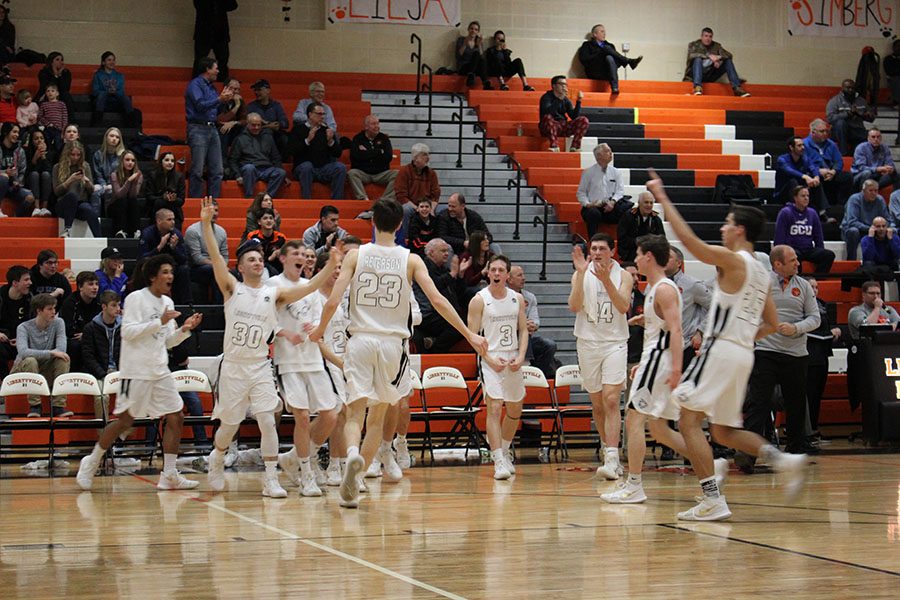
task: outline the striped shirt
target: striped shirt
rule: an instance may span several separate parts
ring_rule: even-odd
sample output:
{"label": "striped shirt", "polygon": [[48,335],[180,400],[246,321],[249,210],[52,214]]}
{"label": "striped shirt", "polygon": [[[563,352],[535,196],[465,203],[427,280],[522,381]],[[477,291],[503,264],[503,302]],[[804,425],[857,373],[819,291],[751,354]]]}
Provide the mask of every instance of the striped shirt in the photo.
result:
{"label": "striped shirt", "polygon": [[39,115],[39,124],[46,127],[51,126],[56,128],[61,131],[65,128],[68,122],[68,114],[66,104],[60,100],[54,101],[46,100],[40,104]]}

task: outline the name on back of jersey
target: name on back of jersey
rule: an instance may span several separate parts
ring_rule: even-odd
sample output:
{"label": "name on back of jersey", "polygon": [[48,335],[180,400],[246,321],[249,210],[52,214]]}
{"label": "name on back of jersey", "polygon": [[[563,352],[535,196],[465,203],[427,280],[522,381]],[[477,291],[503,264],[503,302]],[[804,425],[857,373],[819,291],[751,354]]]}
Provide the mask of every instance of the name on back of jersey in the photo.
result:
{"label": "name on back of jersey", "polygon": [[363,266],[374,271],[391,271],[396,272],[402,270],[402,263],[401,259],[394,257],[386,257],[370,255],[366,255],[363,259]]}

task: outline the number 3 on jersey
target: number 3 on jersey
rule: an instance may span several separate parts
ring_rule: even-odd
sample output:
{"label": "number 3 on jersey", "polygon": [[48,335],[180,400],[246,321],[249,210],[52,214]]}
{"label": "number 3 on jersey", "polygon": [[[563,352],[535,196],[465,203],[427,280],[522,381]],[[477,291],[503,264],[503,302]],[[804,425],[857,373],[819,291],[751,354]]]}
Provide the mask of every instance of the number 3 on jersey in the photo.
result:
{"label": "number 3 on jersey", "polygon": [[359,287],[357,291],[356,303],[361,306],[380,307],[389,309],[398,308],[400,301],[400,290],[402,286],[401,277],[395,274],[383,274],[379,276],[372,273],[363,272],[358,275]]}
{"label": "number 3 on jersey", "polygon": [[513,345],[513,340],[514,330],[513,326],[509,325],[502,325],[499,330],[501,335],[500,344],[501,347],[508,347]]}

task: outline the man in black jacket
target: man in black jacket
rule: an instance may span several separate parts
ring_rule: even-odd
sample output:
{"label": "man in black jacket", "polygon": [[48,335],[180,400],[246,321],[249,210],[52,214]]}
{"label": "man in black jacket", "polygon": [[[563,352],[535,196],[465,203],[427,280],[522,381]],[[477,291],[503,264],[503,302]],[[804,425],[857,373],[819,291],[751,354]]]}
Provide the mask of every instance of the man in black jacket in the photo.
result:
{"label": "man in black jacket", "polygon": [[65,324],[67,340],[67,352],[70,356],[70,372],[76,372],[81,370],[83,362],[81,344],[84,327],[100,313],[101,307],[97,297],[99,290],[99,279],[93,271],[83,271],[76,277],[77,293],[71,294],[62,304],[59,314]]}
{"label": "man in black jacket", "polygon": [[[422,315],[422,321],[414,330],[412,338],[413,342],[420,353],[446,353],[462,337],[434,308],[420,287],[414,283],[413,290]],[[443,240],[435,237],[425,245],[425,255],[423,259],[430,276],[439,292],[445,297],[459,314],[465,319],[465,314],[460,305],[460,294],[464,288],[464,283],[460,277],[458,257],[453,257],[450,268],[445,267],[450,253],[450,246]]]}
{"label": "man in black jacket", "polygon": [[447,209],[438,215],[436,225],[437,236],[447,242],[455,255],[459,255],[466,251],[468,246],[468,236],[475,231],[483,231],[491,244],[491,252],[496,255],[501,253],[499,246],[495,243],[482,217],[476,211],[466,208],[466,199],[462,194],[454,193],[448,198]]}
{"label": "man in black jacket", "polygon": [[654,200],[651,193],[644,191],[638,197],[637,205],[623,214],[618,224],[617,239],[618,252],[620,261],[634,261],[636,256],[636,241],[638,237],[649,234],[665,236],[663,224],[659,216],[653,209]]}
{"label": "man in black jacket", "polygon": [[59,259],[56,252],[47,248],[39,252],[36,263],[31,269],[31,293],[35,295],[46,292],[56,298],[59,306],[72,292],[71,285],[68,279],[58,272]]}
{"label": "man in black jacket", "polygon": [[175,264],[172,288],[172,299],[177,304],[191,304],[190,275],[186,247],[182,233],[175,226],[175,215],[170,209],[159,209],[156,213],[155,224],[147,227],[142,232],[138,247],[140,259],[162,254],[167,254],[171,256]]}
{"label": "man in black jacket", "polygon": [[364,129],[353,138],[350,149],[351,168],[347,174],[355,198],[359,200],[369,200],[365,187],[366,184],[373,183],[386,186],[381,198],[395,200],[394,185],[398,172],[389,168],[393,157],[391,139],[385,134],[380,132],[380,121],[376,115],[367,115],[364,120]]}
{"label": "man in black jacket", "polygon": [[344,198],[344,186],[346,178],[346,167],[339,159],[342,152],[341,144],[334,129],[328,127],[325,122],[326,108],[318,102],[312,102],[306,107],[307,122],[296,125],[292,132],[292,147],[294,159],[293,176],[301,184],[301,198],[312,198],[312,187],[313,181],[331,184],[331,198],[337,200]]}
{"label": "man in black jacket", "polygon": [[578,57],[585,70],[587,78],[592,79],[605,80],[610,81],[611,93],[619,94],[617,68],[628,66],[635,70],[644,57],[640,56],[634,59],[628,59],[617,51],[614,45],[606,40],[606,34],[605,27],[601,24],[596,24],[591,31],[591,38],[583,43],[578,52]]}
{"label": "man in black jacket", "polygon": [[0,287],[0,379],[9,373],[8,362],[15,359],[17,355],[15,344],[17,326],[30,318],[30,308],[32,297],[30,290],[31,286],[31,275],[27,267],[19,265],[13,265],[7,272],[7,285]]}
{"label": "man in black jacket", "polygon": [[[102,310],[89,322],[84,327],[81,338],[82,367],[84,371],[94,376],[98,381],[102,381],[107,374],[118,370],[121,342],[121,319],[120,296],[115,292],[108,290],[100,294],[99,301]],[[102,416],[105,411],[101,409],[99,403],[95,402],[95,416]]]}

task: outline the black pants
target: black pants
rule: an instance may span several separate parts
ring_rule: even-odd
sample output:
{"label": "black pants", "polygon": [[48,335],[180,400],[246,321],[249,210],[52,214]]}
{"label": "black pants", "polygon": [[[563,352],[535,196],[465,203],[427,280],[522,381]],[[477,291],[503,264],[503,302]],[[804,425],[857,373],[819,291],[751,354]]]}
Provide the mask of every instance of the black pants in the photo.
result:
{"label": "black pants", "polygon": [[755,363],[749,380],[748,391],[744,404],[744,429],[764,436],[771,421],[772,401],[775,386],[780,385],[784,399],[788,436],[787,447],[788,451],[802,448],[805,444],[805,429],[807,396],[807,372],[808,356],[796,357],[781,353],[757,350],[755,354]]}
{"label": "black pants", "polygon": [[821,185],[830,205],[844,205],[849,197],[853,192],[853,179],[852,174],[848,171],[840,171],[830,180],[822,180]]}
{"label": "black pants", "polygon": [[625,212],[630,209],[633,205],[630,201],[623,200],[619,200],[611,211],[607,212],[601,209],[594,207],[581,207],[581,216],[587,227],[588,233],[588,241],[597,232],[601,223],[617,224]]}
{"label": "black pants", "polygon": [[[422,323],[414,329],[413,340],[419,353],[447,353],[453,345],[463,338],[458,331],[448,324],[440,314],[435,312],[427,316],[423,317]],[[432,338],[433,342],[429,349],[425,349],[424,340],[425,337]]]}
{"label": "black pants", "polygon": [[556,369],[561,365],[555,356],[557,349],[557,345],[554,340],[538,335],[534,334],[529,336],[526,358],[533,366],[540,369],[548,379],[554,378]]}
{"label": "black pants", "polygon": [[833,251],[823,248],[809,247],[811,248],[795,249],[799,260],[812,262],[816,264],[815,273],[829,273],[835,259],[835,255]]}
{"label": "black pants", "polygon": [[502,77],[507,79],[517,75],[521,78],[527,77],[526,76],[523,63],[520,58],[516,58],[509,63],[506,63],[495,66],[493,69],[489,69],[487,74],[490,76]]}
{"label": "black pants", "polygon": [[9,361],[15,359],[17,355],[17,348],[9,343],[7,342],[0,342],[0,379],[9,374]]}
{"label": "black pants", "polygon": [[484,58],[481,54],[475,54],[473,59],[464,63],[458,63],[457,68],[457,72],[461,75],[469,75],[476,76],[481,79],[483,83],[488,83],[489,81],[486,74],[486,62]]}
{"label": "black pants", "polygon": [[809,365],[807,373],[807,394],[810,424],[813,431],[817,431],[822,397],[823,396],[828,374],[828,364],[823,365]]}
{"label": "black pants", "polygon": [[131,237],[135,232],[140,230],[140,203],[138,198],[122,198],[114,200],[107,206],[107,214],[112,221],[114,233],[120,231],[126,232],[126,237]]}
{"label": "black pants", "polygon": [[172,298],[175,304],[182,305],[189,305],[193,304],[192,298],[190,274],[190,270],[187,264],[183,264],[175,267],[174,272],[174,278],[172,286]]}

